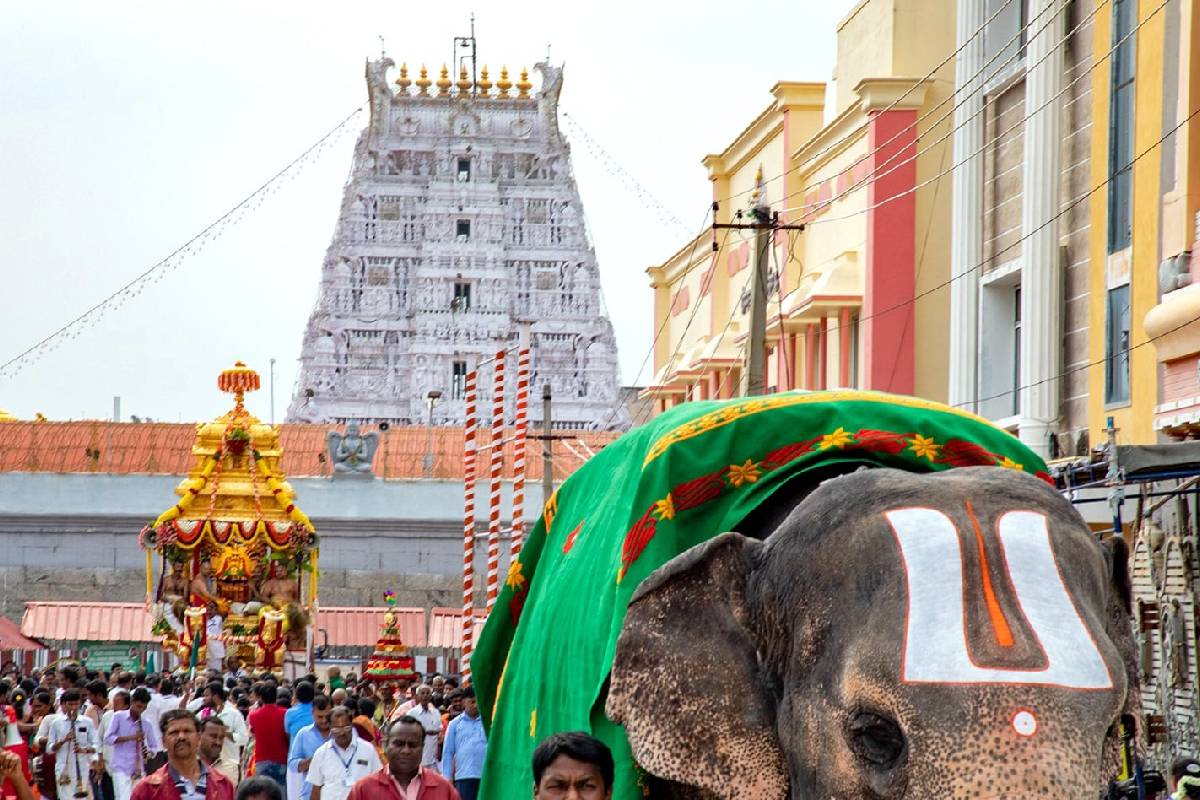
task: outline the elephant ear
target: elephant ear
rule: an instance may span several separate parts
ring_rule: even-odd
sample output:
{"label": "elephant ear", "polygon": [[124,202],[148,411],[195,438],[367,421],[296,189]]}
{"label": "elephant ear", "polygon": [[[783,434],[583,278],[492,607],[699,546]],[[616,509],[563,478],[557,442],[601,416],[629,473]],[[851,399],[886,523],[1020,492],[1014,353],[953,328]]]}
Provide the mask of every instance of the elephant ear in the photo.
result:
{"label": "elephant ear", "polygon": [[1126,697],[1122,709],[1122,716],[1136,726],[1135,736],[1140,740],[1142,734],[1140,678],[1137,647],[1131,622],[1133,614],[1133,598],[1129,550],[1123,538],[1118,535],[1105,540],[1104,547],[1110,582],[1106,612],[1106,632],[1120,652],[1127,679]]}
{"label": "elephant ear", "polygon": [[762,544],[736,533],[725,533],[677,556],[646,579],[632,598],[616,648],[606,709],[607,717],[626,727],[634,757],[650,774],[684,785],[698,787],[721,797],[766,800],[787,797],[789,778],[775,730],[775,701],[766,688],[770,683],[762,671],[746,598],[747,575]]}

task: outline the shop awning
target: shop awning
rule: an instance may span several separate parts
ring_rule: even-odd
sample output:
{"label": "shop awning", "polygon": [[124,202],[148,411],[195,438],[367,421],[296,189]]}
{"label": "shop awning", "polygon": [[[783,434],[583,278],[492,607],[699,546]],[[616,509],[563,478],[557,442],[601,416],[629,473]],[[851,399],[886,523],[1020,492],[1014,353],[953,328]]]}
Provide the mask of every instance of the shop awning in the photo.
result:
{"label": "shop awning", "polygon": [[146,642],[157,643],[160,639],[151,635],[152,619],[142,603],[80,602],[52,602],[35,601],[27,603],[20,629],[22,636],[48,642]]}
{"label": "shop awning", "polygon": [[[461,649],[462,645],[463,623],[462,609],[444,608],[433,608],[431,617],[428,644],[429,648]],[[486,612],[481,609],[475,609],[473,641],[478,642],[486,617]]]}
{"label": "shop awning", "polygon": [[12,650],[31,651],[46,649],[44,645],[23,635],[18,624],[4,616],[0,616],[0,651],[8,651]]}

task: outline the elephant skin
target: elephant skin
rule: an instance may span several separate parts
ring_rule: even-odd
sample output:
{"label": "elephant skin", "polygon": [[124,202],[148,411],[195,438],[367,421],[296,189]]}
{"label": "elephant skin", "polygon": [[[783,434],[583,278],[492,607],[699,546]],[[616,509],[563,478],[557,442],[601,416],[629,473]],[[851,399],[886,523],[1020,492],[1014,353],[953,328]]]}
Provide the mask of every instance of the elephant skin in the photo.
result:
{"label": "elephant skin", "polygon": [[769,502],[787,514],[773,531],[723,534],[681,554],[648,577],[633,596],[617,646],[606,706],[607,716],[626,727],[635,759],[650,774],[654,797],[744,800],[859,798],[1094,800],[1118,767],[1117,721],[1137,712],[1135,652],[1128,615],[1129,591],[1126,553],[1120,539],[1102,546],[1071,505],[1041,480],[1013,470],[982,466],[925,475],[876,468],[831,479],[806,495],[784,487]]}

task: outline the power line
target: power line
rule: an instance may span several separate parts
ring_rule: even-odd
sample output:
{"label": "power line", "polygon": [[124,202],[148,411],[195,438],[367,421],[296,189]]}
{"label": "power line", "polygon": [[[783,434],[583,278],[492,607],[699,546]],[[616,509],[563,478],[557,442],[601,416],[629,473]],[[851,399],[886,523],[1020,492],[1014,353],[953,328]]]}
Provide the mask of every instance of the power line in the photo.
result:
{"label": "power line", "polygon": [[[912,194],[944,176],[963,166],[972,159],[983,154],[992,146],[1063,96],[1073,86],[1096,69],[1099,65],[1115,52],[1117,48],[1135,34],[1172,0],[1163,0],[1152,12],[1088,68],[1051,98],[1018,121],[986,142],[962,160],[953,164],[948,168],[915,185],[887,197],[867,207],[837,217],[825,217],[808,221],[806,225],[823,224],[847,220],[876,209]],[[786,208],[784,212],[800,210],[806,206]]]}
{"label": "power line", "polygon": [[687,226],[647,189],[598,143],[590,133],[565,110],[560,114],[593,155],[606,162],[612,168],[606,168],[610,175],[622,180],[646,208],[656,213],[660,219],[687,232]]}
{"label": "power line", "polygon": [[[920,300],[935,293],[968,276],[972,275],[999,256],[1011,250],[1054,223],[1079,205],[1110,184],[1115,177],[1132,170],[1137,163],[1158,148],[1185,125],[1200,114],[1200,106],[1149,146],[1139,153],[1128,163],[1069,202],[1043,223],[1000,250],[991,257],[952,277],[924,291],[917,293],[913,297],[859,318],[859,323],[914,305]],[[1031,384],[1006,391],[994,396],[980,397],[959,403],[960,406],[994,399],[1057,379],[1089,365],[1074,367],[1055,376],[1044,378]],[[733,304],[730,315],[718,341],[717,347],[737,314],[737,305]],[[1163,334],[1163,336],[1180,329],[1182,325]]]}
{"label": "power line", "polygon": [[13,376],[37,355],[57,347],[56,341],[69,332],[75,338],[84,322],[94,325],[109,308],[118,306],[130,297],[140,293],[146,282],[153,277],[155,281],[161,278],[165,268],[178,266],[179,260],[198,251],[210,236],[214,239],[219,237],[225,225],[238,221],[246,211],[256,209],[282,178],[303,162],[326,146],[364,107],[360,105],[320,138],[230,209],[210,223],[165,257],[132,279],[115,291],[45,337],[0,365],[0,375]]}
{"label": "power line", "polygon": [[[931,78],[944,66],[959,55],[963,49],[986,29],[1014,0],[1005,0],[973,33],[923,77],[917,80],[899,97],[879,112],[880,114],[893,110],[911,94],[916,88]],[[844,136],[813,154],[803,161],[768,179],[764,182],[770,182],[786,176],[838,149],[847,143],[862,136],[868,130],[869,121],[861,124]],[[722,203],[753,192],[753,187],[733,193],[716,201]],[[876,152],[894,141],[910,129],[907,128],[898,132],[890,139],[875,148],[872,153]],[[1018,30],[1010,40],[1009,45],[1032,25],[1032,20]],[[931,109],[928,113],[911,123],[916,125],[935,110]],[[983,67],[985,68],[997,59],[1002,49]],[[972,77],[972,81],[981,74],[982,70]]]}
{"label": "power line", "polygon": [[[898,151],[890,156],[865,176],[842,192],[826,199],[785,209],[785,212],[811,210],[813,214],[817,214],[869,184],[892,174],[942,143],[976,117],[985,112],[988,104],[984,103],[981,108],[951,128],[934,141],[921,148],[887,170],[879,171],[899,158],[902,151]],[[1090,13],[1056,43],[1041,59],[1025,67],[1027,71],[1037,67],[1050,58],[1087,24],[1109,0],[1101,0]],[[913,140],[914,145],[949,117],[976,92],[971,91],[939,118],[928,125],[926,131],[915,136]],[[1020,55],[1019,51],[1013,53],[1006,62],[984,80],[979,91],[1007,69]],[[783,196],[782,201],[804,194],[820,185],[819,183]],[[1033,115],[1028,115],[992,140],[994,142],[1006,135],[1029,119]],[[1034,35],[1038,35],[1053,23],[1055,18],[1054,14]],[[950,94],[937,104],[931,111],[941,106],[954,95]],[[1080,76],[1063,90],[1064,93],[1079,80]],[[878,152],[886,143],[872,150],[872,154]],[[911,130],[915,122],[903,130]],[[1095,65],[1084,74],[1089,74]]]}
{"label": "power line", "polygon": [[[671,314],[667,313],[655,333],[648,350],[633,378],[633,386],[637,384],[644,370],[654,353],[655,348],[665,329],[670,319]],[[712,211],[711,206],[707,206],[700,228],[695,237],[689,240],[689,245],[684,245],[694,247],[694,243],[703,233],[707,226],[709,215]],[[600,430],[608,430],[617,415],[620,407],[616,405],[609,417],[601,427]],[[694,262],[686,268],[680,277],[682,281],[695,266]]]}

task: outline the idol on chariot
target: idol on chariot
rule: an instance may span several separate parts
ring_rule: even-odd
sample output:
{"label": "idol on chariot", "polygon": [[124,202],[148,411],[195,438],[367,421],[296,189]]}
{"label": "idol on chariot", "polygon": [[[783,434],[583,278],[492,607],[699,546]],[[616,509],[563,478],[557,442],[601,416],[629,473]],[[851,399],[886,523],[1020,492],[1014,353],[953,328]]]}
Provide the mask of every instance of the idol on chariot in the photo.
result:
{"label": "idol on chariot", "polygon": [[235,408],[213,421],[198,424],[193,451],[195,465],[176,489],[179,500],[140,532],[139,543],[146,552],[146,599],[153,612],[153,633],[162,636],[165,648],[178,654],[182,666],[222,668],[231,660],[259,672],[303,671],[311,660],[310,621],[317,607],[318,539],[313,523],[296,504],[294,493],[280,467],[282,452],[278,427],[263,423],[244,408],[244,393],[261,388],[259,374],[239,362],[219,375],[218,388],[234,395]]}

